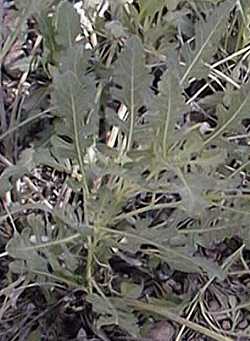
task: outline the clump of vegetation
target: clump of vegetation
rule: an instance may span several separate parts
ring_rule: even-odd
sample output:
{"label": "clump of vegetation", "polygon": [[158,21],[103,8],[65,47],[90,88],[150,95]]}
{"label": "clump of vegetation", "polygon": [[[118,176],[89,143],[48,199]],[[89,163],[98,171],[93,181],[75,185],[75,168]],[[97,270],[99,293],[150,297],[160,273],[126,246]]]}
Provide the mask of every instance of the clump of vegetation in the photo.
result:
{"label": "clump of vegetation", "polygon": [[[249,337],[249,253],[249,157],[250,89],[249,80],[250,30],[249,25],[250,1],[227,0],[223,1],[139,0],[80,1],[75,4],[66,0],[17,0],[13,3],[2,2],[3,44],[1,52],[1,156],[2,172],[0,178],[1,212],[0,220],[1,274],[0,294],[1,340],[140,340],[147,337],[151,340],[233,340],[238,335]],[[157,332],[150,330],[155,323],[167,319],[168,325],[156,323]],[[23,54],[15,56],[17,50]]]}

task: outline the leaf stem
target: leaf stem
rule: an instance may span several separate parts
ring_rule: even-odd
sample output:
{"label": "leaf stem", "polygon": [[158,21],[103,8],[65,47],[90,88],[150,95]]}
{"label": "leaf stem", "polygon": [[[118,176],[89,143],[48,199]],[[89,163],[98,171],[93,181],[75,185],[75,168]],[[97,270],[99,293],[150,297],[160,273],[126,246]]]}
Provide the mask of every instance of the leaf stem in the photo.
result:
{"label": "leaf stem", "polygon": [[162,203],[158,204],[150,205],[134,210],[127,213],[123,213],[119,215],[114,218],[115,221],[120,220],[127,219],[133,216],[147,212],[153,210],[158,210],[166,208],[175,208],[181,204],[181,201],[177,201],[179,202],[166,203]]}

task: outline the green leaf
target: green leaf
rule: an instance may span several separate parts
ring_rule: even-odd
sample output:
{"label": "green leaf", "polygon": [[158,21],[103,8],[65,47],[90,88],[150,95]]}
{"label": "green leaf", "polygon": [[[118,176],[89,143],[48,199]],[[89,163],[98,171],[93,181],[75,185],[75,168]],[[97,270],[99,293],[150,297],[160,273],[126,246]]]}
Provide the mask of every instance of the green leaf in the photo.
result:
{"label": "green leaf", "polygon": [[20,10],[25,11],[25,15],[28,16],[32,14],[38,14],[43,11],[48,9],[54,2],[55,4],[55,0],[16,0],[15,2],[15,6]]}
{"label": "green leaf", "polygon": [[59,69],[61,73],[64,73],[68,71],[71,71],[77,75],[81,75],[85,73],[90,65],[89,64],[89,60],[91,55],[90,52],[85,50],[83,45],[81,42],[80,44],[76,43],[71,47],[65,50],[61,55]]}
{"label": "green leaf", "polygon": [[86,76],[79,78],[77,74],[73,73],[71,70],[63,74],[59,74],[55,77],[54,86],[55,90],[54,93],[54,97],[58,110],[58,115],[65,119],[65,135],[70,136],[75,140],[79,139],[80,140],[83,127],[87,124],[89,111],[94,107],[95,89],[95,85],[94,80]]}
{"label": "green leaf", "polygon": [[184,207],[190,215],[194,217],[199,216],[204,213],[204,210],[210,206],[210,203],[206,197],[207,191],[214,189],[216,184],[215,178],[198,172],[194,173],[183,174],[183,172],[179,169],[177,169],[177,175],[179,176],[180,182],[173,185],[181,196]]}
{"label": "green leaf", "polygon": [[46,61],[53,63],[57,63],[58,62],[59,54],[59,47],[56,41],[56,34],[55,21],[54,17],[49,16],[42,12],[38,17],[37,19],[38,21],[39,29],[43,37],[44,46],[46,58]]}
{"label": "green leaf", "polygon": [[122,296],[124,296],[136,299],[140,297],[143,288],[142,285],[138,285],[134,283],[127,281],[123,281],[121,285],[121,292]]}
{"label": "green leaf", "polygon": [[16,181],[24,175],[28,173],[28,169],[26,167],[22,166],[10,166],[5,169],[0,176],[0,197],[3,197],[6,192],[10,191],[13,187]]}
{"label": "green leaf", "polygon": [[[186,228],[181,230],[180,233],[190,237],[191,240],[204,247],[211,247],[211,241],[215,242],[213,243],[220,242],[227,238],[232,238],[233,236],[241,234],[240,227],[238,223],[240,220],[241,222],[240,226],[243,223],[242,214],[241,217],[232,211],[230,216],[230,212],[222,209],[218,207],[214,207],[212,210],[207,211],[202,221],[198,222],[197,220],[192,224]],[[245,219],[249,219],[248,215]]]}
{"label": "green leaf", "polygon": [[126,106],[129,113],[129,133],[127,145],[128,151],[132,145],[134,128],[138,114],[138,109],[144,105],[146,100],[146,96],[149,91],[149,87],[151,82],[151,77],[145,65],[145,57],[143,45],[138,37],[133,36],[128,40],[123,52],[119,56],[117,61],[114,63],[113,76],[114,81],[121,89],[117,88],[113,89],[114,97]]}
{"label": "green leaf", "polygon": [[80,18],[76,11],[70,3],[66,0],[64,0],[58,5],[56,15],[56,29],[57,33],[56,40],[58,44],[64,48],[72,47],[74,43],[76,38],[81,31],[80,22]]}
{"label": "green leaf", "polygon": [[[64,137],[71,141],[73,149],[75,152],[72,158],[75,158],[79,163],[82,172],[83,170],[83,156],[86,149],[92,142],[95,135],[98,130],[98,123],[95,110],[95,92],[96,94],[95,82],[93,78],[85,75],[85,62],[82,63],[80,58],[79,60],[76,54],[76,61],[80,63],[78,66],[77,62],[73,71],[70,65],[71,65],[72,61],[68,66],[70,70],[68,71],[56,74],[54,78],[54,91],[52,95],[52,99],[58,109],[57,110],[57,116],[61,118],[57,126],[56,132],[59,137]],[[70,142],[65,141],[65,145],[70,152]],[[80,73],[75,73],[80,71],[80,65],[84,66]],[[57,148],[57,142],[54,147]]]}
{"label": "green leaf", "polygon": [[165,158],[167,157],[168,149],[173,141],[173,139],[175,132],[175,127],[177,123],[180,119],[182,113],[185,108],[184,96],[182,96],[180,88],[176,77],[173,72],[169,71],[165,72],[159,85],[159,94],[155,96],[149,108],[149,123],[154,129],[152,138],[158,146],[157,151],[159,154],[159,146],[161,146],[163,157]]}
{"label": "green leaf", "polygon": [[175,10],[177,6],[181,0],[168,0],[167,3],[168,10],[171,11]]}
{"label": "green leaf", "polygon": [[49,149],[41,148],[37,150],[36,151],[34,157],[34,162],[38,165],[45,165],[53,168],[61,172],[70,173],[71,169],[64,153],[63,157],[59,158],[57,153],[56,157]]}
{"label": "green leaf", "polygon": [[116,301],[108,298],[109,297],[102,297],[95,294],[87,295],[87,301],[92,304],[94,311],[99,314],[97,324],[99,328],[106,325],[118,325],[122,328],[130,333],[132,335],[137,337],[139,330],[136,317],[132,312],[132,310],[126,304],[122,305],[120,304],[116,304]]}
{"label": "green leaf", "polygon": [[200,18],[200,19],[195,26],[195,47],[192,49],[188,41],[182,46],[181,50],[181,54],[184,60],[185,66],[181,71],[180,78],[180,84],[184,85],[189,79],[194,77],[199,79],[203,78],[207,75],[209,70],[205,63],[210,63],[211,58],[213,57],[218,48],[218,44],[220,40],[225,32],[228,18],[231,11],[235,5],[235,0],[224,1],[220,6],[214,8],[213,14],[208,16],[205,20]]}
{"label": "green leaf", "polygon": [[159,304],[144,303],[144,302],[137,300],[126,300],[126,303],[130,306],[137,310],[141,311],[145,311],[156,314],[156,315],[160,315],[165,318],[171,320],[180,324],[180,327],[184,325],[196,332],[200,333],[200,334],[208,336],[208,338],[219,341],[232,341],[232,339],[223,335],[217,333],[200,325],[200,324],[192,322],[183,318],[179,317],[179,314],[176,314],[170,311],[169,307],[160,306]]}
{"label": "green leaf", "polygon": [[[61,230],[58,232],[57,239],[53,239],[51,225],[46,225],[37,214],[28,218],[30,227],[24,228],[21,233],[16,232],[12,238],[7,244],[6,249],[10,257],[15,258],[11,266],[11,271],[18,274],[23,273],[29,274],[30,277],[35,277],[39,282],[49,278],[53,281],[60,281],[74,286],[76,282],[75,276],[73,274],[78,264],[77,258],[66,246],[67,243],[77,241],[79,234],[73,238],[70,231]],[[64,238],[60,239],[61,233],[64,232]]]}
{"label": "green leaf", "polygon": [[32,271],[38,271],[46,273],[48,272],[48,263],[46,259],[42,257],[33,249],[32,244],[30,240],[30,230],[31,229],[27,228],[22,231],[22,234],[16,233],[8,243],[6,247],[9,256],[19,260],[26,261],[27,268]]}
{"label": "green leaf", "polygon": [[[220,267],[209,261],[204,261],[199,257],[194,257],[187,248],[182,246],[185,242],[185,238],[174,244],[176,233],[174,235],[174,229],[165,227],[156,230],[145,226],[145,221],[138,224],[136,229],[128,227],[127,226],[126,231],[120,231],[120,234],[124,234],[126,238],[126,242],[123,242],[119,247],[121,248],[136,251],[136,248],[142,252],[141,245],[150,245],[156,248],[159,252],[154,254],[174,268],[183,272],[194,272],[202,273],[202,271],[206,271],[209,275],[219,277],[217,278],[224,279],[224,274]],[[176,246],[178,242],[181,246]],[[113,230],[109,229],[110,233]]]}
{"label": "green leaf", "polygon": [[229,133],[231,129],[238,124],[245,118],[249,118],[250,94],[250,82],[249,82],[239,90],[233,91],[226,91],[224,98],[224,104],[219,105],[217,106],[218,124],[216,128],[212,134],[205,140],[203,146],[209,145],[213,141],[220,138],[225,132]]}
{"label": "green leaf", "polygon": [[106,23],[105,26],[106,30],[109,32],[110,32],[111,37],[115,37],[113,38],[117,39],[122,37],[126,37],[127,34],[124,28],[121,23],[117,20],[113,20],[111,21]]}
{"label": "green leaf", "polygon": [[[148,0],[139,0],[140,8],[140,18],[141,20],[149,17],[154,17],[155,14],[162,9],[164,5],[167,5],[168,1],[169,0],[154,0],[156,1]],[[171,3],[174,3],[172,2],[177,0],[171,0]]]}

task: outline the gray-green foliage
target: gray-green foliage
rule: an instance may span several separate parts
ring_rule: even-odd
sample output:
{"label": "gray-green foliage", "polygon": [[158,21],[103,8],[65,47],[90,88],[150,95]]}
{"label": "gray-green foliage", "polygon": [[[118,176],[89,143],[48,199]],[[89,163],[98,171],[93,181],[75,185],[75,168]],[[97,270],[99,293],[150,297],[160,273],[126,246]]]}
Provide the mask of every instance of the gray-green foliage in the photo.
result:
{"label": "gray-green foliage", "polygon": [[195,26],[194,48],[191,47],[189,42],[185,43],[182,47],[181,53],[184,60],[184,70],[181,71],[180,78],[180,84],[182,85],[187,79],[192,77],[201,78],[208,73],[209,69],[209,65],[208,65],[216,51],[219,43],[228,24],[228,17],[231,11],[235,4],[235,1],[225,1],[222,5],[216,8],[213,12],[214,13],[210,15],[204,20],[201,16]]}
{"label": "gray-green foliage", "polygon": [[162,154],[163,158],[167,159],[168,150],[171,146],[175,140],[176,126],[181,121],[182,115],[185,109],[184,97],[181,92],[175,73],[175,70],[169,70],[164,73],[160,82],[159,87],[159,94],[153,98],[152,105],[148,108],[150,108],[151,118],[150,124],[153,128],[153,132],[152,139],[157,145],[157,152]]}
{"label": "gray-green foliage", "polygon": [[113,80],[121,89],[117,88],[113,89],[113,97],[118,100],[126,106],[129,113],[129,134],[128,138],[127,149],[130,149],[133,142],[134,128],[138,115],[138,111],[146,102],[146,96],[149,95],[149,89],[151,78],[145,64],[143,45],[140,39],[133,35],[127,42],[126,46],[119,56],[118,60],[114,63]]}
{"label": "gray-green foliage", "polygon": [[40,0],[18,0],[14,2],[16,3],[15,4],[19,10],[20,11],[27,16],[35,14],[37,15],[41,13],[43,11],[47,10],[54,4],[59,1],[51,0],[44,0],[46,1]]}
{"label": "gray-green foliage", "polygon": [[[129,306],[120,307],[115,292],[118,297],[124,295],[121,282],[111,291],[113,273],[109,262],[113,255],[120,253],[128,263],[133,261],[138,271],[144,272],[151,271],[147,265],[138,262],[137,254],[145,254],[153,264],[167,263],[174,270],[204,274],[222,280],[225,275],[219,265],[197,255],[197,245],[208,246],[212,240],[219,241],[237,234],[249,245],[248,219],[249,213],[249,192],[242,194],[240,171],[249,171],[248,146],[235,143],[234,135],[247,133],[241,122],[249,116],[249,81],[236,76],[230,69],[217,68],[228,77],[216,80],[220,87],[219,96],[196,96],[191,105],[188,101],[188,88],[191,80],[210,82],[210,66],[217,58],[222,59],[226,53],[225,32],[231,23],[229,18],[237,2],[232,0],[215,5],[218,1],[155,1],[139,1],[139,11],[131,4],[124,6],[124,2],[112,2],[110,9],[112,19],[108,26],[102,16],[93,23],[93,33],[97,38],[97,44],[91,51],[84,46],[88,38],[82,32],[79,16],[68,1],[60,1],[47,18],[45,9],[32,2],[32,13],[39,12],[39,25],[47,50],[44,61],[52,81],[50,88],[54,119],[54,129],[47,148],[40,147],[33,156],[32,165],[38,164],[50,166],[68,175],[67,183],[73,191],[73,203],[50,211],[50,220],[42,223],[32,216],[24,230],[15,233],[5,249],[14,260],[10,268],[11,272],[29,274],[31,279],[61,282],[74,286],[83,285],[88,293],[87,301],[91,303],[98,316],[97,329],[109,325],[118,324],[133,335],[139,334],[136,316]],[[214,130],[204,135],[201,130],[202,120],[197,123],[185,119],[194,107],[209,119],[211,111],[216,122]],[[25,175],[27,169],[11,167],[0,176],[1,195],[12,188],[11,179]],[[169,45],[173,49],[163,56],[161,43],[165,33],[176,40]],[[113,19],[126,35],[112,36],[109,29]],[[72,166],[79,166],[79,179],[70,178]],[[104,139],[99,136],[101,118],[108,133]],[[126,106],[126,115],[122,118],[117,115],[117,106]],[[79,278],[75,273],[82,257],[84,262]],[[101,269],[106,275],[104,286],[98,275]],[[239,171],[231,165],[234,159],[243,167]],[[107,143],[111,132],[116,139],[114,144]],[[233,89],[231,78],[238,84],[239,89]],[[129,285],[139,287],[130,277]],[[160,77],[154,75],[155,69],[161,73]],[[148,37],[156,37],[150,43]],[[165,4],[168,8],[165,14]]]}
{"label": "gray-green foliage", "polygon": [[72,47],[78,34],[80,33],[80,23],[79,16],[74,9],[71,4],[67,1],[63,1],[58,5],[56,15],[56,20],[55,24],[57,33],[56,39],[58,44],[62,47],[66,49]]}
{"label": "gray-green foliage", "polygon": [[[74,150],[73,155],[78,155],[78,159],[82,157],[82,153],[84,149],[84,146],[88,137],[95,134],[96,125],[91,126],[91,122],[95,113],[95,81],[93,77],[86,75],[85,62],[81,63],[79,56],[82,52],[81,47],[75,51],[73,56],[69,54],[69,64],[67,64],[67,68],[59,71],[54,78],[54,83],[53,102],[57,108],[57,114],[61,119],[57,126],[57,135],[62,136],[67,136],[73,140],[72,147]],[[74,62],[74,70],[71,66],[70,62]]]}

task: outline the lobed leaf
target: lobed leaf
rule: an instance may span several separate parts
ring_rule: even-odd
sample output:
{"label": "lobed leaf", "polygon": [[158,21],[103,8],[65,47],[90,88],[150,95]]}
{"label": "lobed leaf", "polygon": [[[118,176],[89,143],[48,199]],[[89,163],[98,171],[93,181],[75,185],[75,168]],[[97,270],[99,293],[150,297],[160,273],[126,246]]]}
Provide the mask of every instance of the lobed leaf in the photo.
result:
{"label": "lobed leaf", "polygon": [[113,75],[114,83],[118,86],[113,91],[114,97],[126,106],[129,113],[129,119],[130,125],[127,147],[129,150],[132,144],[134,127],[138,113],[138,111],[145,103],[151,81],[151,77],[145,65],[145,57],[143,45],[138,37],[132,36],[127,42],[127,44],[115,63],[113,69]]}
{"label": "lobed leaf", "polygon": [[[80,58],[76,64],[74,72],[68,63],[68,71],[57,74],[54,79],[54,90],[52,99],[58,109],[57,110],[57,116],[61,119],[58,123],[57,128],[57,135],[63,137],[68,138],[70,142],[63,140],[61,141],[69,152],[72,157],[76,159],[83,159],[83,153],[87,146],[91,143],[88,138],[96,134],[98,127],[95,121],[95,84],[93,78],[84,74],[85,70],[85,62],[82,63]],[[58,139],[54,147],[57,148],[59,140]],[[82,64],[83,66],[80,73],[75,73],[80,70]]]}
{"label": "lobed leaf", "polygon": [[240,90],[233,91],[229,91],[225,93],[224,100],[224,104],[218,105],[217,107],[218,123],[217,127],[214,131],[204,142],[203,146],[209,145],[213,141],[219,138],[226,132],[228,133],[233,127],[240,123],[245,118],[249,118],[250,94],[250,82],[246,83]]}
{"label": "lobed leaf", "polygon": [[184,96],[182,95],[181,90],[179,86],[178,81],[174,73],[170,70],[163,74],[162,78],[159,85],[159,94],[153,98],[152,104],[149,107],[149,124],[153,129],[153,134],[152,138],[158,145],[162,146],[163,157],[166,158],[167,156],[168,149],[173,141],[173,138],[175,134],[175,130],[177,122],[180,121],[182,113],[185,108]]}
{"label": "lobed leaf", "polygon": [[194,41],[195,47],[193,48],[191,47],[189,42],[187,42],[182,46],[181,50],[181,54],[184,60],[185,65],[183,69],[180,69],[180,84],[182,85],[186,84],[189,79],[194,77],[200,79],[205,77],[208,73],[209,69],[205,64],[210,62],[211,59],[214,55],[217,50],[219,42],[221,39],[226,29],[227,23],[228,18],[231,11],[235,5],[235,0],[224,1],[220,6],[218,6],[215,8],[212,15],[207,16],[206,20],[201,18],[195,25],[195,43]]}

